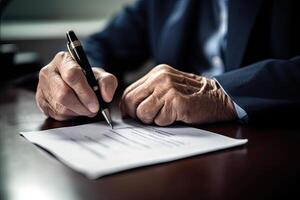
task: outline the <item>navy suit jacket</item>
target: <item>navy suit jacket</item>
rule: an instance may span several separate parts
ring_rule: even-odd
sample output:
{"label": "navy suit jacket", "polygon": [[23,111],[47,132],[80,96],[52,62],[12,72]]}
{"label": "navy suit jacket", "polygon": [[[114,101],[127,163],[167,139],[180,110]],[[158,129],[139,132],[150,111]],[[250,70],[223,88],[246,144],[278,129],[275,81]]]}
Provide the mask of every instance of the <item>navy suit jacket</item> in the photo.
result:
{"label": "navy suit jacket", "polygon": [[[225,66],[225,74],[215,77],[231,98],[247,112],[250,122],[271,119],[281,120],[295,117],[300,111],[300,33],[299,29],[300,23],[299,0],[254,0],[248,1],[236,0],[228,2],[228,21],[227,48],[224,56]],[[104,30],[93,35],[86,40],[85,47],[88,56],[93,66],[104,66],[106,70],[119,75],[128,70],[136,69],[151,58],[155,64],[168,64],[180,70],[194,72],[189,65],[188,55],[193,51],[192,46],[195,42],[195,32],[197,25],[200,0],[139,0],[135,4],[125,8],[113,18]]]}

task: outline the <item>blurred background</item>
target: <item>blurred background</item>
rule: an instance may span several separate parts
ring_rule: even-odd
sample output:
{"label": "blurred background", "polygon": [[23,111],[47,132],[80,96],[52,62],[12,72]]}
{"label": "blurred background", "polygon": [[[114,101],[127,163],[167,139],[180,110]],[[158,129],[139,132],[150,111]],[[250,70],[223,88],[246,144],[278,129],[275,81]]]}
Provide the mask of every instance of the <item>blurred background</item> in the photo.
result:
{"label": "blurred background", "polygon": [[72,28],[82,40],[92,33],[100,30],[104,27],[110,17],[126,5],[133,2],[135,0],[43,0],[0,0],[0,46],[0,62],[0,67],[5,69],[7,73],[0,73],[0,81],[5,82],[16,78],[32,76],[42,67],[51,60],[58,51],[66,49],[66,43],[65,32]]}

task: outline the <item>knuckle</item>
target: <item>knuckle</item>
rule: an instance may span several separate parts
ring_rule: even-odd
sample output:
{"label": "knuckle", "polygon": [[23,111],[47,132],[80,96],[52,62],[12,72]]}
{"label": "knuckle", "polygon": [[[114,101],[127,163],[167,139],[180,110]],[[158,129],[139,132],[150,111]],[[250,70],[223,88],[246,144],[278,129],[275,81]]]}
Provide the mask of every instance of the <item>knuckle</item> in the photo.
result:
{"label": "knuckle", "polygon": [[59,52],[55,55],[54,60],[63,60],[66,54],[66,52],[62,51]]}
{"label": "knuckle", "polygon": [[69,98],[71,90],[66,87],[64,87],[60,89],[57,93],[56,98],[56,102],[60,104],[65,105],[67,101],[68,97]]}
{"label": "knuckle", "polygon": [[65,94],[61,92],[59,92],[56,97],[56,102],[60,104],[64,104],[66,101],[66,94]]}
{"label": "knuckle", "polygon": [[55,108],[54,113],[56,116],[60,116],[67,115],[67,113],[68,109],[63,105],[57,102],[56,104],[55,102]]}
{"label": "knuckle", "polygon": [[123,105],[126,111],[131,113],[130,111],[134,108],[132,108],[134,104],[135,103],[133,103],[131,95],[127,94],[128,95],[125,95],[122,101],[122,105]]}
{"label": "knuckle", "polygon": [[152,118],[150,114],[150,109],[146,106],[139,106],[137,109],[136,114],[137,116],[142,122],[147,123],[152,123]]}
{"label": "knuckle", "polygon": [[42,68],[41,69],[39,72],[39,79],[47,78],[48,76],[49,67],[51,66],[47,65]]}
{"label": "knuckle", "polygon": [[171,71],[171,66],[170,66],[166,64],[161,64],[157,66],[156,65],[155,70],[159,71],[163,71],[161,70],[169,72]]}
{"label": "knuckle", "polygon": [[192,73],[188,73],[191,78],[193,79],[197,79],[198,77],[198,76]]}
{"label": "knuckle", "polygon": [[179,81],[180,82],[186,84],[188,84],[188,81],[184,75],[178,75]]}
{"label": "knuckle", "polygon": [[63,59],[65,63],[71,62],[75,62],[74,61],[70,53],[69,52],[65,52]]}
{"label": "knuckle", "polygon": [[[177,99],[180,99],[180,97],[178,97],[177,90],[174,88],[170,88],[168,91],[167,97],[171,98],[172,100],[174,98],[174,101],[176,99],[176,101],[179,101]],[[175,98],[173,97],[177,97]]]}
{"label": "knuckle", "polygon": [[69,69],[64,73],[62,75],[65,81],[69,83],[70,84],[75,84],[80,80],[82,71],[81,70],[79,67],[70,67],[70,69]]}
{"label": "knuckle", "polygon": [[161,70],[159,73],[162,78],[166,79],[170,79],[171,77],[171,73],[167,70]]}
{"label": "knuckle", "polygon": [[60,112],[62,116],[64,116],[68,115],[68,109],[64,106],[63,105],[60,109]]}
{"label": "knuckle", "polygon": [[173,86],[174,84],[172,78],[169,73],[165,75],[164,79],[163,79],[167,87],[168,86]]}
{"label": "knuckle", "polygon": [[123,93],[123,97],[125,97],[125,95],[126,95],[132,90],[133,86],[134,85],[131,85],[125,89]]}
{"label": "knuckle", "polygon": [[171,73],[167,71],[163,70],[158,72],[157,73],[155,77],[154,75],[154,79],[155,83],[156,81],[163,82],[167,84],[170,84],[172,81]]}
{"label": "knuckle", "polygon": [[127,93],[129,94],[126,94],[124,98],[124,103],[127,105],[131,105],[129,104],[134,103],[134,98],[135,100],[134,95],[131,95],[131,93]]}

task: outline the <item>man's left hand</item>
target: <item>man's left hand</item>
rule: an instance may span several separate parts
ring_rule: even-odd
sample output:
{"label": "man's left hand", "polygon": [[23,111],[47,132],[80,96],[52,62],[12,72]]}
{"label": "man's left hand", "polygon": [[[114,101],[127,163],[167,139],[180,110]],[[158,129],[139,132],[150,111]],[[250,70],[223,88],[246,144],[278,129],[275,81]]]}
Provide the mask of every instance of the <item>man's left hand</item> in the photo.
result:
{"label": "man's left hand", "polygon": [[233,103],[229,97],[228,97],[214,80],[192,74],[179,71],[167,65],[158,65],[143,77],[131,85],[125,90],[120,103],[120,107],[123,115],[128,115],[131,117],[140,119],[143,122],[149,124],[154,122],[156,124],[162,126],[166,126],[178,121],[184,122],[190,124],[214,123],[214,122],[234,120],[237,116],[234,107]]}

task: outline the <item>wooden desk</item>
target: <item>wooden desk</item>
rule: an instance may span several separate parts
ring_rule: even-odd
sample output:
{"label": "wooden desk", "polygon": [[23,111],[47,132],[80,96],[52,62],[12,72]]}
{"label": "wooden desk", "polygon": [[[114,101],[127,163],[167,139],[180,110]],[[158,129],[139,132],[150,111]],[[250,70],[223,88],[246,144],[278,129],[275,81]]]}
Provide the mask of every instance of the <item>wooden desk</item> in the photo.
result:
{"label": "wooden desk", "polygon": [[[237,138],[248,138],[250,142],[245,146],[193,157],[174,162],[136,169],[101,178],[97,180],[90,180],[67,167],[18,135],[20,131],[28,131],[65,126],[90,122],[84,119],[71,122],[58,122],[47,118],[40,112],[36,106],[33,92],[11,86],[1,89],[0,96],[0,111],[1,173],[1,199],[52,200],[73,200],[82,199],[86,200],[101,199],[121,199],[129,200],[140,199],[144,200],[151,199],[252,199],[272,199],[276,198],[285,199],[294,192],[297,196],[300,183],[300,128],[257,127],[234,124],[219,124],[207,126],[198,126],[201,128]],[[113,114],[118,114],[115,108]]]}

